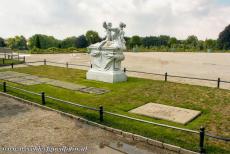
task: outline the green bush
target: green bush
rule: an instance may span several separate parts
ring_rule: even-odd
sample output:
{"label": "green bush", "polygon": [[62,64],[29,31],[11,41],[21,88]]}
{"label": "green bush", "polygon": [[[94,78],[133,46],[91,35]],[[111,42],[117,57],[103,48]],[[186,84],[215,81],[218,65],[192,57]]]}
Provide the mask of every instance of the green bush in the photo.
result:
{"label": "green bush", "polygon": [[53,47],[46,49],[32,48],[29,53],[34,54],[51,54],[66,53],[86,53],[87,51],[87,49],[85,48],[76,48],[72,47],[64,49],[60,48]]}

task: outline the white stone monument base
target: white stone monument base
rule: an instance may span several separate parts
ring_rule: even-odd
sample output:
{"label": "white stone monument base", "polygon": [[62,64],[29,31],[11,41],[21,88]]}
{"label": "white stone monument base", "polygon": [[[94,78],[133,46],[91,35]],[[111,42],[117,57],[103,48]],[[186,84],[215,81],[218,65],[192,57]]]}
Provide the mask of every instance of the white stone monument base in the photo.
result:
{"label": "white stone monument base", "polygon": [[86,76],[87,79],[90,80],[94,80],[106,82],[111,83],[122,82],[127,81],[127,77],[125,73],[122,71],[121,70],[117,71],[108,71],[104,72],[90,69],[87,73]]}

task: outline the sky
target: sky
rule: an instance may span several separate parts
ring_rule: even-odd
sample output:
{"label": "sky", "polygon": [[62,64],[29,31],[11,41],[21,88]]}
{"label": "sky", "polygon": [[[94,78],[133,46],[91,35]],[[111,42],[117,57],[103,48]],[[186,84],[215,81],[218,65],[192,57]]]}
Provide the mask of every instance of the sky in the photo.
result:
{"label": "sky", "polygon": [[230,23],[230,0],[0,0],[0,37],[6,38],[13,37],[16,35],[23,35],[27,38],[35,34],[42,34],[51,35],[59,39],[63,39],[72,36],[78,36],[86,33],[87,30],[94,30],[98,32],[101,37],[105,37],[105,31],[102,26],[103,21],[112,22],[113,27],[118,27],[119,23],[123,22],[127,25],[125,29],[126,36],[131,36],[135,35],[144,36],[152,36],[167,35],[181,39],[185,39],[190,35],[195,35],[200,39],[204,39],[209,38],[216,39],[221,31]]}

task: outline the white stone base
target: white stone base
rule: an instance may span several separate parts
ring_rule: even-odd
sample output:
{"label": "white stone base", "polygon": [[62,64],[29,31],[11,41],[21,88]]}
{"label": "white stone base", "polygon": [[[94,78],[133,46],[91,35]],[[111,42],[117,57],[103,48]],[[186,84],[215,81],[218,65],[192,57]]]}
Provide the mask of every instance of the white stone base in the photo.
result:
{"label": "white stone base", "polygon": [[127,77],[125,73],[122,71],[108,71],[104,72],[90,69],[87,73],[86,76],[87,79],[90,80],[94,80],[106,82],[111,83],[122,82],[127,81]]}

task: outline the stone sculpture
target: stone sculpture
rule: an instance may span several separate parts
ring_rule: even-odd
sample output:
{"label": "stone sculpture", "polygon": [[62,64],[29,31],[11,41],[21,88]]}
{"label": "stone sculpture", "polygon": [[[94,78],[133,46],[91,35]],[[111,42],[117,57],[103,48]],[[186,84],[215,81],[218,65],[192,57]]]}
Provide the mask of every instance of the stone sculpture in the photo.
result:
{"label": "stone sculpture", "polygon": [[90,45],[88,48],[89,54],[90,52],[91,62],[91,68],[87,73],[87,79],[91,80],[95,80],[113,83],[116,82],[120,82],[125,81],[127,80],[127,76],[125,74],[121,69],[121,63],[125,58],[123,52],[126,49],[124,35],[124,31],[123,29],[127,26],[123,23],[120,23],[119,27],[117,28],[112,28],[112,23],[108,23],[104,22],[103,25],[106,31],[106,39],[98,43]]}

